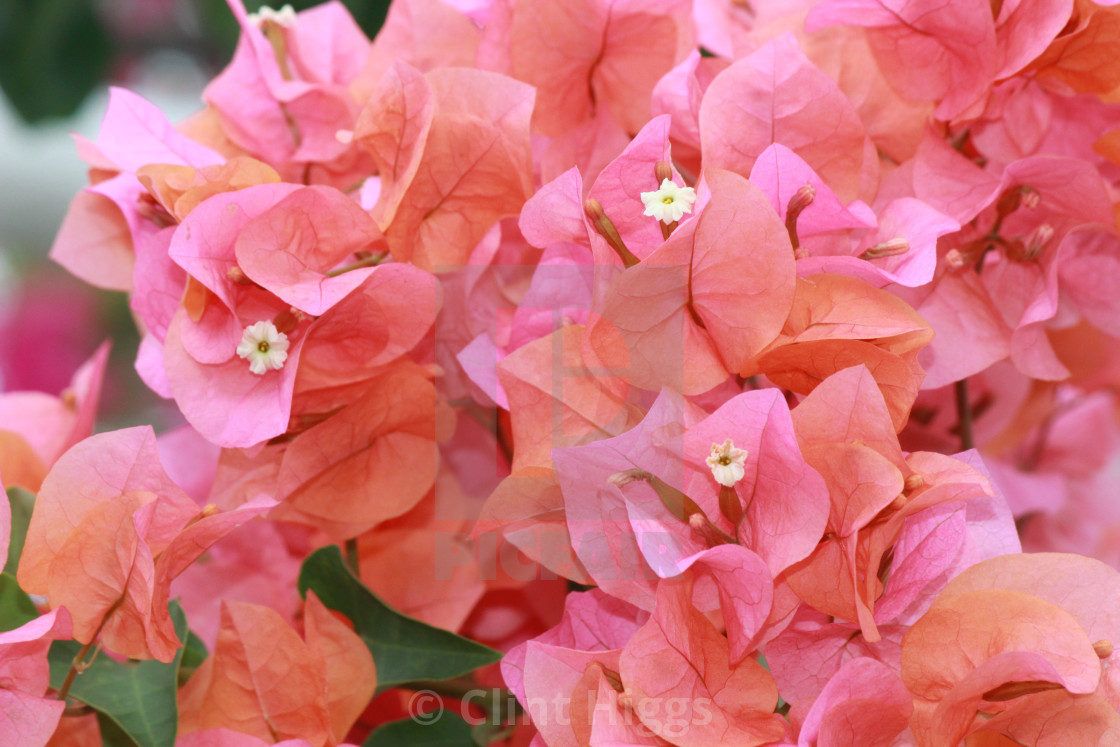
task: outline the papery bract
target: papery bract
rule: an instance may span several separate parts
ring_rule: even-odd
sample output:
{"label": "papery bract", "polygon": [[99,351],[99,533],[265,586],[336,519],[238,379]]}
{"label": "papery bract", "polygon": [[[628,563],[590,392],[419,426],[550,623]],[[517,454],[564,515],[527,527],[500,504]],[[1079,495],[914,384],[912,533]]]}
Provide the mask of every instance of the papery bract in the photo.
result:
{"label": "papery bract", "polygon": [[896,430],[904,426],[922,378],[916,359],[918,352],[932,337],[932,331],[915,311],[896,297],[854,278],[837,275],[817,275],[798,280],[792,310],[779,337],[749,365],[740,371],[741,376],[762,373],[776,383],[800,393],[810,393],[820,381],[845,368],[862,364],[873,374],[888,405]]}
{"label": "papery bract", "polygon": [[526,85],[497,74],[462,68],[440,69],[424,74],[399,61],[381,80],[356,125],[354,138],[370,152],[381,174],[382,192],[372,214],[386,235],[394,257],[429,270],[464,264],[469,253],[496,220],[515,213],[530,195],[529,117],[534,103],[534,91]]}
{"label": "papery bract", "polygon": [[70,387],[57,397],[34,391],[0,393],[0,441],[5,442],[0,454],[0,475],[5,476],[7,486],[20,486],[37,493],[44,475],[66,450],[91,434],[97,411],[110,350],[106,342],[94,354],[72,377]]}
{"label": "papery bract", "polygon": [[52,607],[66,606],[74,620],[74,638],[89,644],[98,636],[109,650],[132,657],[171,661],[180,644],[168,615],[169,585],[174,578],[224,534],[276,504],[266,497],[224,513],[202,510],[168,479],[160,463],[154,435],[148,426],[96,435],[77,445],[61,458],[44,482],[29,526],[18,573],[22,589],[47,596]]}
{"label": "papery bract", "polygon": [[[578,0],[575,5],[561,7],[518,0],[508,0],[508,27],[491,22],[484,38],[484,54],[494,61],[494,68],[536,87],[540,101],[534,115],[534,130],[547,135],[560,135],[593,116],[599,107],[606,108],[617,123],[627,132],[636,132],[649,117],[649,95],[658,79],[686,54],[693,41],[689,5],[678,0],[658,0],[654,5],[626,0]],[[549,44],[538,41],[547,34]]]}
{"label": "papery bract", "polygon": [[[681,585],[664,582],[659,586],[657,612],[628,642],[620,657],[620,672],[623,684],[642,723],[656,734],[682,747],[706,745],[732,737],[738,745],[759,745],[779,739],[784,733],[783,720],[772,712],[778,692],[768,673],[754,660],[746,660],[733,667],[728,664],[727,642],[710,622],[688,605],[686,591]],[[680,715],[676,716],[676,701],[686,704]],[[708,714],[698,711],[702,704]]]}
{"label": "papery bract", "polygon": [[[597,370],[584,365],[579,352],[584,330],[576,325],[569,325],[540,340],[525,346],[502,361],[498,368],[499,377],[510,398],[515,451],[513,468],[515,472],[524,466],[548,464],[552,447],[585,442],[605,431],[609,433],[623,432],[640,417],[634,407],[627,403],[628,383],[621,377],[612,375],[600,376]],[[556,403],[561,407],[557,416],[550,415]]]}
{"label": "papery bract", "polygon": [[595,677],[605,669],[617,676],[619,652],[648,616],[643,612],[598,590],[584,593],[569,594],[565,601],[564,615],[559,624],[542,635],[515,648],[506,655],[501,664],[503,676],[507,684],[533,717],[541,734],[548,738],[548,745],[579,745],[575,729],[578,713],[591,684],[584,681],[585,672],[597,667]]}
{"label": "papery bract", "polygon": [[69,639],[72,632],[70,616],[65,608],[53,610],[11,631],[0,633],[0,736],[6,743],[40,747],[46,744],[57,727],[65,705],[62,700],[44,697],[49,685],[49,669],[47,653],[52,641]]}
{"label": "papery bract", "polygon": [[858,658],[845,663],[824,688],[807,715],[800,732],[798,744],[807,747],[814,744],[844,745],[854,747],[858,744],[879,747],[891,744],[893,739],[906,728],[913,707],[910,696],[896,671],[872,658]]}
{"label": "papery bract", "polygon": [[870,142],[854,109],[834,81],[814,66],[802,53],[794,37],[782,35],[717,75],[705,92],[699,115],[701,140],[705,167],[727,169],[748,177],[758,156],[772,143],[781,143],[804,159],[843,200],[851,200],[870,191],[877,180],[877,164],[868,157]]}
{"label": "papery bract", "polygon": [[369,651],[357,636],[327,611],[313,594],[309,592],[306,610],[308,618],[303,641],[273,610],[243,603],[224,602],[222,625],[214,651],[195,672],[180,693],[180,728],[183,734],[214,728],[227,728],[270,741],[289,738],[305,739],[317,747],[338,742],[360,711],[375,690],[374,667]]}
{"label": "papery bract", "polygon": [[97,181],[76,197],[51,250],[51,257],[77,276],[97,286],[118,290],[142,290],[144,282],[152,282],[152,278],[134,277],[134,264],[140,255],[161,249],[165,244],[158,237],[164,227],[144,218],[140,213],[137,201],[145,190],[134,174],[146,165],[156,163],[201,167],[219,163],[222,159],[218,153],[176,132],[163,113],[145,99],[124,89],[112,88],[109,103],[96,145],[78,140],[79,146],[86,145],[86,160],[94,160],[94,166],[116,174],[104,181]]}
{"label": "papery bract", "polygon": [[[682,224],[658,250],[620,276],[607,298],[601,316],[589,330],[588,344],[599,359],[623,357],[630,360],[629,377],[635,386],[655,390],[666,384],[691,395],[710,390],[748,362],[778,335],[794,296],[793,256],[787,233],[759,189],[731,172],[707,171],[705,179],[713,195],[697,217]],[[680,370],[668,369],[665,361],[679,361]]]}
{"label": "papery bract", "polygon": [[352,128],[359,108],[346,88],[361,72],[371,44],[341,3],[330,2],[299,14],[290,29],[273,23],[271,28],[259,28],[250,22],[240,0],[229,0],[229,5],[241,27],[241,36],[232,61],[207,87],[202,96],[217,111],[224,136],[239,147],[287,173],[311,175],[310,164],[328,164],[333,170],[346,155],[347,145],[335,138],[338,130]]}
{"label": "papery bract", "polygon": [[700,469],[700,455],[712,444],[731,437],[737,447],[747,450],[744,478],[733,486],[735,499],[742,503],[743,519],[728,528],[745,545],[761,556],[775,577],[792,564],[806,557],[816,546],[824,532],[829,503],[827,487],[819,474],[806,462],[798,445],[786,403],[776,390],[743,393],[729,400],[712,414],[689,428],[684,435],[685,453],[691,473],[684,489],[706,508],[713,520],[724,521],[713,494],[721,491],[713,488],[710,471]]}
{"label": "papery bract", "polygon": [[286,451],[280,465],[278,488],[285,501],[276,516],[312,524],[340,540],[352,537],[413,507],[432,486],[438,461],[435,449],[437,406],[435,389],[419,367],[402,364],[371,380],[359,398],[337,414],[302,434]]}
{"label": "papery bract", "polygon": [[[972,0],[948,4],[923,0],[893,0],[889,2],[874,0],[830,1],[818,5],[806,19],[807,29],[814,30],[838,23],[869,28],[868,40],[884,75],[900,93],[915,100],[932,100],[938,103],[935,113],[941,120],[952,120],[977,102],[995,77],[999,63],[996,45],[995,25],[990,7],[982,2]],[[912,62],[920,59],[928,63],[920,67]]]}
{"label": "papery bract", "polygon": [[469,67],[474,64],[481,35],[480,30],[470,17],[452,4],[441,0],[408,0],[391,4],[382,26],[374,40],[359,81],[352,85],[360,101],[368,97],[365,87],[373,87],[396,60],[402,60],[423,72],[442,67]]}

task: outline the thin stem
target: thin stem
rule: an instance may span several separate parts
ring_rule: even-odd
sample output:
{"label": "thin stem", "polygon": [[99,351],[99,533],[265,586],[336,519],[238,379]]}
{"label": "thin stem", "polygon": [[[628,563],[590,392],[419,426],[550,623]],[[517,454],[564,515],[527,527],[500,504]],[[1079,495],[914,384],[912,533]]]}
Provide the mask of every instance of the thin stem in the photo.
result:
{"label": "thin stem", "polygon": [[335,277],[360,268],[375,266],[385,259],[386,253],[380,252],[364,258],[354,263],[325,273],[326,277]]}
{"label": "thin stem", "polygon": [[507,462],[512,465],[513,461],[513,448],[503,429],[499,420],[497,408],[484,408],[480,406],[470,398],[464,398],[459,400],[453,400],[448,403],[454,406],[462,406],[466,413],[486,429],[494,434],[498,446]]}
{"label": "thin stem", "polygon": [[968,393],[967,380],[963,379],[955,383],[956,406],[958,414],[961,445],[962,450],[974,449],[974,443],[972,427],[972,411]]}
{"label": "thin stem", "polygon": [[356,577],[360,579],[360,564],[357,538],[350,538],[345,541],[344,546],[344,550],[346,561],[349,566]]}
{"label": "thin stem", "polygon": [[57,694],[57,700],[65,702],[66,698],[75,678],[79,672],[86,668],[80,665],[94,644],[92,638],[91,641],[83,646],[73,660],[69,670]]}
{"label": "thin stem", "polygon": [[[89,643],[85,644],[75,657],[56,697],[60,701],[64,702],[76,676],[89,667],[96,655],[98,649],[94,649],[94,656],[87,662],[83,663],[83,659],[96,642],[109,617],[120,607],[124,599],[124,593],[111,605],[102,618],[90,639]],[[131,569],[125,585],[127,591],[127,581],[131,581]]]}

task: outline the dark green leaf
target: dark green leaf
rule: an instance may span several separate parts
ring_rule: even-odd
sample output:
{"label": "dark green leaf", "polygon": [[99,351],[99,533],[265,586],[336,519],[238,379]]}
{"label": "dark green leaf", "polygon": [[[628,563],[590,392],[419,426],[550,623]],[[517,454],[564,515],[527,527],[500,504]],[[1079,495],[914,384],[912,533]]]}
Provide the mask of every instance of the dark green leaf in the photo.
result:
{"label": "dark green leaf", "polygon": [[89,92],[103,80],[114,57],[114,43],[95,11],[92,0],[0,0],[0,85],[15,109],[28,123],[51,117],[68,116],[78,108]]}
{"label": "dark green leaf", "polygon": [[[231,54],[237,42],[239,30],[225,0],[195,0],[195,7],[206,30],[207,40],[226,50]],[[348,10],[364,33],[372,39],[383,25],[390,4],[389,0],[343,0],[343,4]],[[289,4],[298,12],[320,5],[320,0],[292,0]],[[245,4],[247,10],[251,12],[258,11],[261,5],[269,5],[277,9],[281,3],[273,1],[248,0]]]}
{"label": "dark green leaf", "polygon": [[476,725],[471,728],[472,743],[477,747],[487,747],[496,741],[508,739],[513,733],[515,729],[515,725],[505,725],[488,721],[484,721]]}
{"label": "dark green leaf", "polygon": [[5,566],[3,571],[14,576],[17,570],[19,560],[24,544],[35,500],[34,494],[20,487],[12,487],[7,490],[7,497],[11,510],[11,540]]}
{"label": "dark green leaf", "polygon": [[441,680],[461,676],[475,669],[498,661],[502,657],[499,652],[445,630],[430,625],[395,611],[361,583],[344,564],[338,545],[323,547],[304,560],[299,579],[299,590],[304,596],[310,587],[326,606],[341,613],[352,621],[356,630],[371,651],[377,668],[378,691],[417,680]]}
{"label": "dark green leaf", "polygon": [[[344,5],[368,37],[373,38],[384,23],[390,4],[389,0],[342,0]],[[320,0],[292,0],[290,3],[296,11],[306,10],[321,4]],[[262,5],[270,5],[274,7],[280,7],[274,2],[262,2],[258,0],[251,0],[245,4],[247,8],[256,10]]]}
{"label": "dark green leaf", "polygon": [[203,641],[191,630],[188,635],[178,674],[179,684],[183,685],[208,656],[208,651]]}
{"label": "dark green leaf", "polygon": [[[103,654],[96,656],[89,668],[75,678],[69,694],[90,706],[109,719],[139,747],[173,747],[177,731],[178,713],[176,700],[178,672],[185,649],[181,648],[171,664],[156,661],[132,662],[118,662]],[[49,655],[52,688],[60,688],[82,645],[74,641],[56,641],[51,647]],[[181,643],[188,640],[188,629],[185,615],[177,602],[171,602],[170,610],[176,633]]]}
{"label": "dark green leaf", "polygon": [[184,668],[196,668],[208,657],[208,651],[203,641],[191,630],[189,634],[183,654],[181,665]]}
{"label": "dark green leaf", "polygon": [[28,595],[20,589],[14,577],[7,573],[2,573],[0,577],[0,632],[13,630],[38,617],[38,611]]}
{"label": "dark green leaf", "polygon": [[102,743],[102,747],[138,747],[136,742],[129,737],[114,721],[103,713],[99,712],[96,715],[98,721]]}
{"label": "dark green leaf", "polygon": [[392,722],[379,727],[363,743],[362,747],[470,747],[472,743],[471,727],[461,718],[453,714],[443,713],[439,719],[431,724],[424,724],[408,719]]}

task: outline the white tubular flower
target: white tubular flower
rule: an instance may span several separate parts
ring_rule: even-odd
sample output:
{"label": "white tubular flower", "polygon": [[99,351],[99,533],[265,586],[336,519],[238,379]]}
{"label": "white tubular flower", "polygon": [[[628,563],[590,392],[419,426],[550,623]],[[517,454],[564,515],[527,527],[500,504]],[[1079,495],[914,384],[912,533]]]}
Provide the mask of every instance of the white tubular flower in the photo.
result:
{"label": "white tubular flower", "polygon": [[692,212],[692,206],[696,200],[695,190],[690,187],[680,187],[670,179],[666,178],[662,180],[659,190],[641,193],[641,198],[645,207],[644,215],[654,217],[665,224],[669,224],[680,220],[684,214]]}
{"label": "white tubular flower", "polygon": [[722,445],[716,444],[711,445],[710,455],[706,460],[716,481],[723,486],[731,487],[745,476],[745,462],[749,452],[735,447],[731,440],[727,439]]}
{"label": "white tubular flower", "polygon": [[269,370],[281,370],[288,356],[289,341],[287,336],[279,331],[271,321],[263,320],[245,328],[242,339],[235,350],[240,357],[249,361],[251,373],[262,375]]}
{"label": "white tubular flower", "polygon": [[266,22],[270,22],[286,28],[290,28],[294,26],[296,21],[296,14],[293,8],[290,4],[286,4],[277,11],[267,6],[262,6],[258,12],[248,14],[248,21],[258,28],[262,27]]}

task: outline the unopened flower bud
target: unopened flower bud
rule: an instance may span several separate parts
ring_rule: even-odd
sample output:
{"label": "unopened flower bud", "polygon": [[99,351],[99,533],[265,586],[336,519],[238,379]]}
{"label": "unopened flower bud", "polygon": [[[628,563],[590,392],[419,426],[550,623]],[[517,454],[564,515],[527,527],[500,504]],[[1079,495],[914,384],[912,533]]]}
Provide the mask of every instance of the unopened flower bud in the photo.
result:
{"label": "unopened flower bud", "polygon": [[1026,243],[1024,251],[1024,256],[1027,261],[1035,260],[1041,253],[1054,236],[1054,230],[1052,226],[1044,222],[1034,230]]}
{"label": "unopened flower bud", "polygon": [[915,473],[906,477],[904,481],[904,490],[907,494],[912,493],[925,485],[925,480],[923,474]]}
{"label": "unopened flower bud", "polygon": [[743,515],[743,507],[735,488],[721,484],[719,496],[719,505],[721,513],[732,525],[737,527],[741,522]]}
{"label": "unopened flower bud", "polygon": [[808,207],[812,204],[815,198],[815,189],[812,185],[807,183],[798,189],[796,193],[790,199],[787,206],[787,214],[793,214],[795,219]]}
{"label": "unopened flower bud", "polygon": [[878,243],[863,252],[860,256],[861,259],[868,260],[881,258],[905,253],[910,250],[910,245],[907,239],[902,237],[898,237],[884,242]]}
{"label": "unopened flower bud", "polygon": [[647,479],[650,474],[640,469],[631,469],[613,473],[607,480],[609,483],[618,487],[622,487],[635,481]]}
{"label": "unopened flower bud", "polygon": [[1011,214],[1021,205],[1024,192],[1022,187],[1014,187],[1004,191],[998,199],[996,208],[997,212],[997,216],[1001,218]]}
{"label": "unopened flower bud", "polygon": [[724,544],[736,544],[735,539],[718,528],[698,507],[696,512],[688,516],[689,526],[701,536],[709,547],[715,547]]}
{"label": "unopened flower bud", "polygon": [[1113,647],[1112,642],[1106,639],[1095,641],[1092,645],[1095,652],[1100,659],[1105,659],[1111,656],[1113,652]]}
{"label": "unopened flower bud", "polygon": [[244,286],[254,285],[253,281],[247,276],[241,268],[235,265],[233,265],[228,268],[226,275],[227,279],[236,284]]}
{"label": "unopened flower bud", "polygon": [[138,196],[137,201],[136,210],[139,215],[153,223],[160,229],[175,225],[179,222],[172,214],[149,193],[145,192]]}
{"label": "unopened flower bud", "polygon": [[965,267],[969,264],[963,252],[957,249],[951,249],[946,253],[945,258],[946,262],[951,268],[958,269]]}
{"label": "unopened flower bud", "polygon": [[273,323],[278,331],[285,334],[289,333],[295,329],[300,322],[308,318],[308,315],[302,311],[291,306],[290,308],[281,312],[274,318]]}
{"label": "unopened flower bud", "polygon": [[585,213],[592,223],[596,230],[608,243],[628,268],[637,265],[640,261],[626,246],[613,223],[606,215],[600,202],[593,199],[589,199],[584,202]]}
{"label": "unopened flower bud", "polygon": [[800,245],[797,229],[797,222],[801,213],[812,204],[815,198],[815,188],[810,184],[805,184],[791,197],[787,205],[787,214],[785,220],[785,225],[796,257],[801,258],[808,255],[799,251]]}

